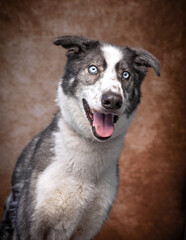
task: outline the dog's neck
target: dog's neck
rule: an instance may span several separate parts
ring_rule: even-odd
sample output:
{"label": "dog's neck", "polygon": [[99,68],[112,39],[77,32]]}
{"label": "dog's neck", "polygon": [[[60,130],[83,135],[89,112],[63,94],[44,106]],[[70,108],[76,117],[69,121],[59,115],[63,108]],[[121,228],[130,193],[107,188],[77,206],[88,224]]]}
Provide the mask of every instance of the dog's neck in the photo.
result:
{"label": "dog's neck", "polygon": [[65,120],[61,117],[58,121],[58,125],[59,129],[54,135],[55,141],[55,152],[56,158],[60,168],[68,175],[76,177],[85,181],[89,181],[94,182],[98,181],[104,172],[116,167],[119,156],[123,146],[123,134],[113,139],[108,140],[105,142],[99,142],[96,140],[91,141],[78,133],[67,124]]}

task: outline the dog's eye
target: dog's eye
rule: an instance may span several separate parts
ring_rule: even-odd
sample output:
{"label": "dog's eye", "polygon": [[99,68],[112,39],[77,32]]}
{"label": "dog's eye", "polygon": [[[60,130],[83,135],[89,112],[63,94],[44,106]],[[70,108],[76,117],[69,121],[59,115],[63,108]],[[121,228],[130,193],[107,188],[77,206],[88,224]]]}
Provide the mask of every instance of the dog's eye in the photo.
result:
{"label": "dog's eye", "polygon": [[97,74],[98,73],[98,69],[95,65],[91,65],[88,69],[89,73],[93,75]]}
{"label": "dog's eye", "polygon": [[123,78],[127,80],[130,78],[130,73],[128,71],[124,71],[123,74]]}

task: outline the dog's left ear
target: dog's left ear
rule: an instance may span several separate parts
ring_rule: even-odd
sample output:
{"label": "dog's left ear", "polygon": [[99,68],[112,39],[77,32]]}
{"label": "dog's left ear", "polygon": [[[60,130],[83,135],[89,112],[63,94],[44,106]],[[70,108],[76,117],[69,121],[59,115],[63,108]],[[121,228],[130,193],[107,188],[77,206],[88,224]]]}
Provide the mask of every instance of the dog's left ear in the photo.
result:
{"label": "dog's left ear", "polygon": [[160,76],[160,63],[158,59],[150,53],[147,51],[141,48],[132,48],[132,49],[136,54],[135,60],[134,60],[136,64],[142,67],[147,70],[148,67],[152,67],[154,70],[157,76]]}
{"label": "dog's left ear", "polygon": [[71,57],[75,55],[76,56],[80,54],[86,53],[87,51],[88,50],[99,45],[99,41],[94,40],[90,40],[85,38],[81,36],[73,36],[67,35],[69,36],[61,36],[56,38],[53,42],[55,45],[59,46],[59,45],[68,50],[66,54],[67,57]]}

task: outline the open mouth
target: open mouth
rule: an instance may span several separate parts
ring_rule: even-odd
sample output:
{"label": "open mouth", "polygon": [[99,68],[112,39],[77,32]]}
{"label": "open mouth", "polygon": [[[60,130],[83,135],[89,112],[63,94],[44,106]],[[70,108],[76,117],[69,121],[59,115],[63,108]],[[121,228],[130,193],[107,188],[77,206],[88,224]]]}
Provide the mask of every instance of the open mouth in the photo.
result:
{"label": "open mouth", "polygon": [[95,137],[99,139],[100,140],[104,140],[109,139],[112,135],[114,131],[114,123],[116,123],[119,118],[118,116],[110,113],[107,114],[95,111],[96,110],[91,110],[89,106],[87,101],[83,98],[83,104],[86,115],[92,127],[92,131]]}

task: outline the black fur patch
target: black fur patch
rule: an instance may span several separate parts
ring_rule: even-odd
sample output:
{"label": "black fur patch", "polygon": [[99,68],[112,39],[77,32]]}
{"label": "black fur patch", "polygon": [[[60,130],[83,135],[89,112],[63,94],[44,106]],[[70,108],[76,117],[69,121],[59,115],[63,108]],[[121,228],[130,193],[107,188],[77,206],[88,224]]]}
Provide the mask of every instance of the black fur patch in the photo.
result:
{"label": "black fur patch", "polygon": [[[119,78],[121,79],[124,96],[129,96],[127,100],[127,107],[125,111],[125,114],[129,117],[133,112],[136,108],[140,102],[141,95],[141,91],[140,90],[141,84],[148,70],[148,67],[152,67],[155,71],[158,76],[160,75],[160,65],[158,60],[151,54],[145,50],[140,48],[134,48],[126,47],[122,49],[124,57],[123,58],[116,66],[117,71],[119,74]],[[122,73],[124,70],[128,70],[130,72],[131,76],[129,80],[122,79]]]}
{"label": "black fur patch", "polygon": [[[86,69],[90,65],[94,63],[97,65],[101,65],[104,68],[106,68],[106,63],[103,57],[99,46],[97,46],[92,49],[87,50],[87,51],[83,56],[81,55],[77,56],[74,58],[67,59],[67,63],[65,67],[65,71],[62,79],[62,83],[61,85],[65,94],[69,94],[72,96],[74,96],[76,90],[78,85],[81,81],[80,75],[81,71]],[[90,79],[90,80],[87,78],[92,78],[93,77],[89,74],[88,74],[86,79],[84,79],[84,83],[87,84],[91,84],[94,82]],[[70,82],[70,81],[73,77],[74,79],[73,83]]]}

